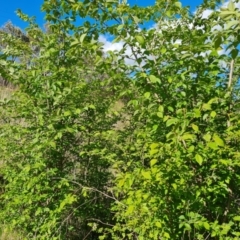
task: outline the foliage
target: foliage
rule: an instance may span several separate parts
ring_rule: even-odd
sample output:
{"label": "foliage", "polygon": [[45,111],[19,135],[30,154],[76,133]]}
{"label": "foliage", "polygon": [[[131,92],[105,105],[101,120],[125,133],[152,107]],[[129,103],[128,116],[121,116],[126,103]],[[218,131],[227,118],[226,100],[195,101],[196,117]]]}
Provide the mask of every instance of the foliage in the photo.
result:
{"label": "foliage", "polygon": [[[238,239],[240,234],[239,181],[240,168],[239,89],[239,58],[240,14],[234,2],[230,1],[226,8],[218,10],[218,1],[205,1],[193,16],[177,0],[166,1],[158,0],[154,6],[145,8],[135,6],[131,7],[124,2],[104,0],[95,1],[58,0],[44,2],[42,10],[46,12],[46,19],[49,23],[47,32],[42,31],[33,20],[19,11],[19,16],[30,23],[25,33],[30,42],[25,42],[11,34],[4,34],[1,39],[7,44],[1,48],[0,74],[18,87],[11,99],[1,101],[2,116],[0,129],[1,141],[0,156],[3,162],[1,173],[4,179],[4,191],[1,195],[1,209],[0,222],[24,233],[27,239],[197,239]],[[112,34],[115,42],[123,43],[123,50],[105,53],[99,40],[99,35]],[[212,14],[206,18],[202,15],[206,9],[212,9]],[[145,26],[153,21],[156,25],[150,30]],[[123,107],[115,109],[116,103],[123,103]],[[83,23],[78,27],[79,17]]]}

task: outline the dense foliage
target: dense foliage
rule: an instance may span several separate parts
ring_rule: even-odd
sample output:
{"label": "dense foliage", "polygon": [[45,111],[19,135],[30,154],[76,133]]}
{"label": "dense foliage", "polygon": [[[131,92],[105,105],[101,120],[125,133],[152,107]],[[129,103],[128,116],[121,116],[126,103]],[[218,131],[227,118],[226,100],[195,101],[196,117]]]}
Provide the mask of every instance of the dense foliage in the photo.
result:
{"label": "dense foliage", "polygon": [[[117,0],[67,0],[45,0],[42,9],[46,14],[47,30],[41,30],[34,21],[19,10],[18,15],[25,21],[29,22],[29,27],[18,36],[15,31],[0,30],[0,75],[15,86],[14,94],[10,98],[0,100],[0,160],[1,166],[0,221],[1,225],[17,232],[26,239],[130,239],[134,240],[159,239],[240,239],[240,158],[239,71],[240,13],[236,2],[231,2],[219,10],[218,1],[205,1],[193,15],[176,0],[157,0],[154,6],[144,8],[127,4]],[[105,51],[98,37],[111,35],[122,47],[119,51]],[[211,15],[204,16],[211,8]],[[152,28],[146,27],[154,23]]]}

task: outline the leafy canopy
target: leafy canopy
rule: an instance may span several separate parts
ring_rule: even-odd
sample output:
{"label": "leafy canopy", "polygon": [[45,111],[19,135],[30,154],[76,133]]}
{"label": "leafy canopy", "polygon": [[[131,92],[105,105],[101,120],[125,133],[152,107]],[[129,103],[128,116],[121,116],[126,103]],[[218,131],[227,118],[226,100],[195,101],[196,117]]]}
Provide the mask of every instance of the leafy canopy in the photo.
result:
{"label": "leafy canopy", "polygon": [[[230,1],[226,7],[219,9],[219,1],[205,1],[193,15],[176,0],[157,0],[154,6],[144,8],[113,0],[86,1],[70,0],[45,0],[41,10],[46,11],[47,31],[41,30],[33,20],[19,11],[18,15],[30,24],[26,31],[27,40],[5,31],[0,32],[1,43],[0,72],[3,77],[16,86],[14,95],[9,99],[1,99],[0,140],[1,173],[3,177],[0,220],[3,225],[17,231],[28,239],[177,239],[238,239],[240,234],[239,181],[240,167],[239,142],[240,137],[239,120],[239,53],[240,31],[238,1]],[[122,46],[122,50],[105,52],[98,36],[110,35]],[[204,12],[212,8],[211,16],[204,18]],[[153,28],[143,28],[150,23],[155,23]],[[83,23],[79,26],[79,17]]]}

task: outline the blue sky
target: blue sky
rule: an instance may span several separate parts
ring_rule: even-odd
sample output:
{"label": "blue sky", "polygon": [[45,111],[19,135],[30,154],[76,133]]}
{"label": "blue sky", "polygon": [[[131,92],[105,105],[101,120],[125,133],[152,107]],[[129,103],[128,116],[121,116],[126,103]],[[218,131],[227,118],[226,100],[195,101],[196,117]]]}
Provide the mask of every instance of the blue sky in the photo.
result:
{"label": "blue sky", "polygon": [[[5,23],[10,20],[13,24],[18,26],[22,28],[26,28],[26,24],[20,20],[19,19],[16,15],[15,13],[16,9],[20,8],[22,11],[30,16],[36,16],[38,24],[43,27],[44,21],[44,15],[45,14],[40,11],[41,4],[43,3],[43,0],[14,0],[4,1],[4,0],[1,2],[0,17],[0,26],[1,26]],[[185,6],[189,6],[191,7],[191,11],[194,11],[198,5],[202,3],[203,0],[183,0],[181,1],[184,7]],[[128,3],[132,5],[138,5],[142,6],[153,5],[155,1],[156,0],[128,0]]]}

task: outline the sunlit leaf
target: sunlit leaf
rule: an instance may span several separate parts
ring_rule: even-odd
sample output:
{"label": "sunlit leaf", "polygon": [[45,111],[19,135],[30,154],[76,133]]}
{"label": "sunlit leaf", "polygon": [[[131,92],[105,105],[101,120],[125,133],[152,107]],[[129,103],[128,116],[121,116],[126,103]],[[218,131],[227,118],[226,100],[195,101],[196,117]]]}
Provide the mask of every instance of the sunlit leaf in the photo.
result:
{"label": "sunlit leaf", "polygon": [[196,162],[200,165],[202,165],[203,159],[201,155],[197,154],[196,153],[195,158]]}

